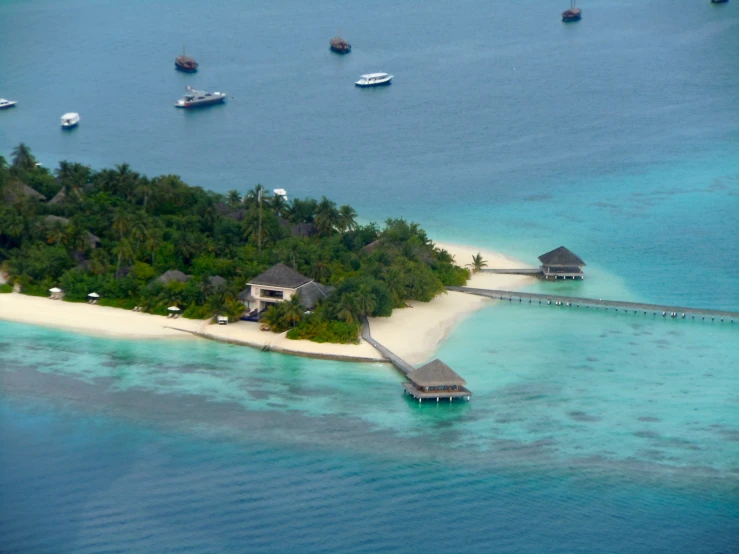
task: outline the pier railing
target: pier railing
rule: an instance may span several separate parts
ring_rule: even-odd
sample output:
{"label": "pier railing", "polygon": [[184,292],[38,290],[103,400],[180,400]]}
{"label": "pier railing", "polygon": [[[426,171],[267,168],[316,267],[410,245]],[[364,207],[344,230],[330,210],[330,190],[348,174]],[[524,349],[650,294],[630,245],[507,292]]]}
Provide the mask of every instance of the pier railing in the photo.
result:
{"label": "pier railing", "polygon": [[523,303],[535,303],[565,307],[601,309],[624,313],[631,313],[667,317],[675,319],[699,319],[704,321],[725,322],[734,323],[739,321],[739,312],[654,304],[619,301],[522,292],[450,286],[447,290],[482,296],[505,301]]}

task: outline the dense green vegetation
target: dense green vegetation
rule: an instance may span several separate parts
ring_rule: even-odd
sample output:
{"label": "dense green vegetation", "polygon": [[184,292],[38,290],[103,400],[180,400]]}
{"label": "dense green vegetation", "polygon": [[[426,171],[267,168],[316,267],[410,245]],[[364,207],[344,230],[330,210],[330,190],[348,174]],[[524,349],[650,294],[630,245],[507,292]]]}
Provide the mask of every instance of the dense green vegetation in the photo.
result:
{"label": "dense green vegetation", "polygon": [[[401,219],[388,219],[382,228],[375,224],[357,225],[354,208],[338,205],[326,198],[286,200],[257,186],[243,195],[235,190],[223,195],[185,184],[176,174],[150,178],[133,171],[126,163],[96,172],[83,164],[62,161],[53,173],[37,164],[29,148],[22,143],[12,151],[11,164],[0,158],[0,265],[26,294],[48,296],[48,289],[57,285],[65,291],[65,300],[83,302],[93,290],[102,296],[100,303],[129,309],[141,305],[144,311],[163,315],[172,303],[184,308],[184,317],[203,318],[222,313],[237,320],[245,309],[237,297],[249,280],[279,261],[323,284],[335,287],[335,291],[309,314],[297,300],[277,304],[265,312],[264,319],[274,331],[289,330],[288,337],[335,342],[357,341],[360,315],[387,316],[410,300],[429,301],[448,285],[464,285],[470,271],[456,266],[447,251],[437,249],[419,226]],[[186,281],[161,282],[157,277],[175,268],[191,277]]]}

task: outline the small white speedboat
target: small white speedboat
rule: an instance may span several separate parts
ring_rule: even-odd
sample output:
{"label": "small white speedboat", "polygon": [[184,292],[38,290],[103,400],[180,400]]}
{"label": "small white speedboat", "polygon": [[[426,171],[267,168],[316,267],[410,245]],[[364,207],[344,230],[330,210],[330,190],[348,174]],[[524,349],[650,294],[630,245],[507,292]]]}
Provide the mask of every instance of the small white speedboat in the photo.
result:
{"label": "small white speedboat", "polygon": [[18,103],[15,101],[9,100],[2,98],[0,98],[0,109],[4,109],[13,107]]}
{"label": "small white speedboat", "polygon": [[388,85],[392,83],[391,82],[393,76],[386,73],[374,73],[370,74],[361,75],[359,80],[355,82],[355,85],[361,87],[368,87]]}
{"label": "small white speedboat", "polygon": [[72,128],[78,125],[80,121],[80,117],[78,113],[72,113],[68,113],[64,114],[61,118],[61,126],[64,128]]}

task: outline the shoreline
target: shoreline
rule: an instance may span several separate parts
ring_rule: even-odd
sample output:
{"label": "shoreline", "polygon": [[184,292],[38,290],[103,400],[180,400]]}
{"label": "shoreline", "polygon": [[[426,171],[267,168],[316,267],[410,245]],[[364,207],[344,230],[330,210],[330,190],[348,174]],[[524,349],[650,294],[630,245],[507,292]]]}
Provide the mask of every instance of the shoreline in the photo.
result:
{"label": "shoreline", "polygon": [[[36,325],[101,337],[138,340],[201,338],[289,355],[331,360],[373,363],[387,363],[384,357],[372,346],[360,338],[359,344],[316,343],[305,340],[291,340],[286,338],[286,333],[277,334],[261,331],[257,323],[240,321],[226,325],[211,324],[210,320],[170,319],[166,317],[110,307],[80,303],[72,303],[16,293],[0,294],[0,320]],[[456,326],[474,312],[498,301],[457,292],[447,292],[439,295],[430,302],[408,301],[409,307],[395,310],[390,318],[369,318],[373,338],[412,365],[428,362]],[[526,267],[524,263],[495,252],[452,243],[438,242],[437,247],[447,249],[455,258],[455,263],[463,266],[479,251],[490,267]],[[516,289],[535,281],[531,276],[479,274],[472,275],[466,286],[481,288]]]}

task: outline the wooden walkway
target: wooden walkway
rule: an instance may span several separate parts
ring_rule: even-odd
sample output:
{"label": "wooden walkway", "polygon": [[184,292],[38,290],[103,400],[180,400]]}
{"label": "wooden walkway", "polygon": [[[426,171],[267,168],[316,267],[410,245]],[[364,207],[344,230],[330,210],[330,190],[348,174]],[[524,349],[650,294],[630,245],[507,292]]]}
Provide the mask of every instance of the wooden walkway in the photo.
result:
{"label": "wooden walkway", "polygon": [[543,276],[543,270],[540,268],[533,268],[511,269],[486,269],[484,268],[477,271],[484,273],[499,274],[526,275],[529,276]]}
{"label": "wooden walkway", "polygon": [[360,316],[360,320],[362,324],[362,338],[374,347],[390,362],[405,375],[415,370],[413,366],[403,360],[381,344],[372,338],[369,323],[365,316]]}
{"label": "wooden walkway", "polygon": [[610,309],[616,312],[630,313],[666,317],[670,317],[674,319],[699,319],[703,321],[714,321],[734,323],[739,321],[739,312],[706,309],[608,300],[564,296],[521,292],[460,287],[447,287],[447,290],[521,303],[525,301],[530,304],[534,303],[565,307],[603,309],[607,311]]}

